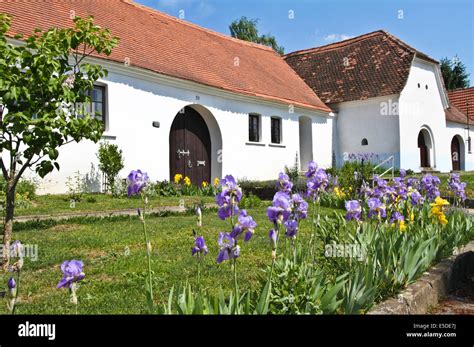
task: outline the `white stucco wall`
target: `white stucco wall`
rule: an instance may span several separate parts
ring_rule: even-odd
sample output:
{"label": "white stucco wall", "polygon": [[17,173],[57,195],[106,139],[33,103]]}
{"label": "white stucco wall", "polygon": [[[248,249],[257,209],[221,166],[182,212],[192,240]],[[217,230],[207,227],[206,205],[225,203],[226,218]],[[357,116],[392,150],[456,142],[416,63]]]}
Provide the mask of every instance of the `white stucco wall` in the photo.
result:
{"label": "white stucco wall", "polygon": [[[212,178],[232,174],[238,178],[259,179],[274,179],[285,165],[292,165],[299,150],[299,116],[308,116],[312,119],[313,151],[314,159],[323,167],[331,166],[332,120],[328,114],[296,108],[292,114],[288,105],[267,102],[254,98],[239,96],[191,83],[157,75],[146,71],[118,66],[107,63],[106,67],[109,71],[108,77],[102,82],[107,85],[108,103],[108,125],[105,135],[110,143],[116,143],[123,151],[125,167],[119,176],[125,177],[131,169],[141,169],[148,172],[152,180],[169,180],[169,133],[174,117],[184,106],[193,105],[201,113],[210,130],[212,151]],[[98,145],[87,140],[77,144],[68,144],[60,150],[59,161],[61,168],[40,181],[40,193],[61,193],[66,191],[65,180],[78,171],[83,175],[89,172],[91,163],[98,164],[96,156]],[[262,118],[262,137],[260,145],[248,144],[248,113],[259,113]],[[271,146],[270,116],[277,116],[282,118],[283,143],[279,146]],[[160,121],[160,128],[152,127],[152,121]],[[222,164],[219,161],[220,150],[222,148]]]}
{"label": "white stucco wall", "polygon": [[418,134],[422,128],[426,129],[432,136],[433,145],[430,151],[430,162],[432,169],[444,172],[451,170],[450,142],[451,138],[448,139],[448,135],[446,131],[446,124],[443,98],[444,94],[440,81],[436,65],[419,59],[414,59],[407,82],[400,95],[399,103],[400,111],[400,139],[401,167],[405,169],[411,169],[415,171],[420,171],[420,152],[418,146]]}
{"label": "white stucco wall", "polygon": [[452,140],[454,136],[458,136],[461,148],[461,170],[470,171],[474,170],[474,127],[470,126],[471,148],[471,154],[468,153],[468,147],[467,140],[468,136],[465,124],[456,123],[452,122],[447,122],[445,132],[444,142],[443,146],[450,148]]}
{"label": "white stucco wall", "polygon": [[[337,124],[336,163],[340,167],[351,153],[374,153],[378,155],[379,162],[393,155],[395,160],[395,166],[399,166],[399,126],[397,106],[398,97],[396,95],[384,97],[374,98],[366,100],[346,102],[333,105],[337,113]],[[364,138],[368,140],[368,145],[362,147],[362,141]]]}

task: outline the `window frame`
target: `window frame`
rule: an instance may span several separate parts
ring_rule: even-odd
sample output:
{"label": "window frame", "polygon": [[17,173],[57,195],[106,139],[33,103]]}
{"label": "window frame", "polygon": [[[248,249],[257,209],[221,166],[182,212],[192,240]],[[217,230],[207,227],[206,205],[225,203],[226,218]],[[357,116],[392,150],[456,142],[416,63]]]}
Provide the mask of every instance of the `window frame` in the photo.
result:
{"label": "window frame", "polygon": [[[280,145],[283,143],[283,133],[282,128],[283,122],[281,117],[276,116],[272,116],[270,119],[270,140],[271,144],[275,144]],[[278,124],[278,142],[276,141],[274,141],[274,122],[275,120]]]}
{"label": "window frame", "polygon": [[[100,83],[95,83],[93,89],[87,92],[90,100],[87,106],[87,111],[95,118],[96,116],[94,107],[94,113],[92,113],[93,109],[91,105],[101,103],[102,105],[102,117],[101,121],[104,126],[104,132],[108,130],[108,89],[106,84]],[[102,101],[93,101],[93,94],[95,89],[100,89],[102,92]]]}
{"label": "window frame", "polygon": [[[262,140],[261,132],[262,124],[261,119],[261,115],[256,113],[249,113],[248,118],[248,133],[247,137],[249,142],[254,143],[260,143]],[[253,119],[256,119],[257,127],[256,132],[253,126],[254,124]],[[256,134],[257,138],[256,140],[251,137],[254,135]]]}

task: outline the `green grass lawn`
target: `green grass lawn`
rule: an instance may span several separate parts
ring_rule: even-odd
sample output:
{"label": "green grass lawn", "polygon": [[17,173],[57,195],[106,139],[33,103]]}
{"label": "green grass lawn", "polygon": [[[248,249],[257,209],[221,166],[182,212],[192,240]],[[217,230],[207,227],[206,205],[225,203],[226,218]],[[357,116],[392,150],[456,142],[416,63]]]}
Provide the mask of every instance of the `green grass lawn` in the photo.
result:
{"label": "green grass lawn", "polygon": [[[67,214],[69,213],[94,212],[117,210],[135,209],[140,202],[139,197],[129,198],[116,198],[103,194],[86,194],[83,198],[72,207],[68,195],[45,195],[37,196],[28,208],[17,207],[15,210],[15,216],[42,215]],[[149,199],[149,208],[153,208],[163,206],[179,206],[183,201],[186,206],[191,206],[202,201],[207,203],[216,201],[214,197],[204,196],[184,196],[182,197],[154,197]]]}
{"label": "green grass lawn", "polygon": [[[78,292],[79,298],[79,313],[90,314],[103,314],[124,313],[137,314],[147,312],[144,290],[144,281],[147,262],[141,224],[136,217],[114,217],[102,219],[92,219],[80,218],[68,221],[16,224],[13,238],[18,239],[24,244],[37,244],[39,256],[36,262],[26,259],[22,274],[20,292],[21,301],[17,307],[17,314],[74,314],[74,307],[69,302],[68,290],[55,288],[62,276],[59,266],[65,260],[77,259],[83,261],[86,278],[82,281]],[[190,256],[193,243],[192,229],[196,224],[195,215],[183,214],[163,217],[150,217],[147,222],[150,237],[153,247],[153,268],[156,302],[161,303],[166,301],[170,288],[186,282],[196,283],[196,259]],[[271,248],[268,238],[268,231],[272,227],[265,214],[266,207],[248,210],[258,224],[255,235],[248,243],[243,244],[238,264],[240,286],[244,288],[256,288],[261,270],[271,262]],[[208,211],[203,216],[203,234],[210,251],[203,267],[201,282],[203,286],[215,291],[221,286],[230,292],[233,283],[229,262],[217,265],[215,261],[218,252],[217,239],[219,231],[229,231],[229,223],[218,219],[216,213]],[[309,223],[306,219],[303,223],[299,239],[304,243],[310,233]],[[0,289],[4,287],[7,280],[7,274],[0,274]],[[6,313],[6,302],[0,298],[0,313]],[[334,210],[321,208],[321,214],[332,214]],[[134,207],[137,205],[130,202],[128,206]]]}

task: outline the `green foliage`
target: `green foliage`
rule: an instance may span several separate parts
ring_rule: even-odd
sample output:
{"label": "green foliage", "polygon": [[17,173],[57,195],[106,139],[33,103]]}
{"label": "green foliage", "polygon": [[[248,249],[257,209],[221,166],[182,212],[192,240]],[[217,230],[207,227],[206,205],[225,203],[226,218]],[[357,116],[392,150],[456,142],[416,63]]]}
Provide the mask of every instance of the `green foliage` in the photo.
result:
{"label": "green foliage", "polygon": [[453,90],[459,88],[468,88],[470,84],[469,79],[468,80],[469,75],[466,70],[466,66],[461,62],[456,55],[453,59],[443,58],[440,61],[440,66],[445,86],[449,90]]}
{"label": "green foliage", "polygon": [[342,167],[335,171],[338,178],[339,187],[343,188],[348,195],[347,200],[351,199],[355,199],[357,196],[357,192],[364,182],[370,182],[373,176],[375,164],[370,161],[358,160],[353,160],[349,161],[345,161]]}
{"label": "green foliage", "polygon": [[85,189],[83,177],[78,170],[71,178],[71,176],[67,177],[66,182],[68,200],[71,201],[79,202],[83,199],[82,198],[85,193]]}
{"label": "green foliage", "polygon": [[337,297],[346,282],[347,274],[337,277],[333,283],[309,256],[310,249],[304,246],[298,245],[292,255],[283,257],[276,261],[271,286],[272,290],[270,298],[269,309],[271,313],[278,314],[330,314],[335,313],[343,300]]}
{"label": "green foliage", "polygon": [[124,159],[122,154],[122,150],[118,148],[117,144],[110,144],[106,142],[102,142],[99,146],[97,156],[99,160],[99,169],[105,173],[107,183],[107,187],[108,191],[115,195],[116,178],[120,171],[124,166]]}
{"label": "green foliage", "polygon": [[281,55],[285,54],[284,53],[284,47],[278,45],[276,41],[275,37],[269,34],[265,35],[259,35],[257,27],[258,19],[249,19],[244,16],[237,20],[234,21],[230,24],[229,29],[232,37],[247,41],[256,43],[268,46],[273,48],[277,52]]}
{"label": "green foliage", "polygon": [[262,204],[262,202],[260,198],[255,195],[254,195],[251,193],[247,194],[249,195],[244,195],[239,204],[240,208],[245,209],[255,208],[259,208]]}
{"label": "green foliage", "polygon": [[[37,182],[31,179],[24,178],[19,181],[16,188],[15,201],[15,206],[22,208],[29,208],[32,202],[36,197]],[[0,205],[4,208],[6,201],[6,182],[4,178],[0,175]]]}
{"label": "green foliage", "polygon": [[[0,14],[0,51],[2,58],[0,62],[0,100],[7,110],[1,122],[0,150],[8,151],[12,157],[11,165],[20,165],[24,167],[34,166],[38,174],[43,177],[55,168],[59,170],[58,157],[58,147],[72,141],[78,142],[83,139],[98,141],[103,133],[102,124],[91,115],[86,113],[84,105],[90,101],[87,91],[92,90],[96,80],[105,76],[107,72],[100,66],[84,62],[83,47],[89,52],[93,51],[109,55],[118,41],[111,36],[110,32],[94,25],[92,18],[82,19],[77,16],[74,20],[74,28],[62,29],[54,28],[45,32],[38,30],[28,38],[16,37],[23,40],[26,44],[16,46],[8,43],[5,36],[10,27],[10,16]],[[74,63],[69,63],[71,56]]]}

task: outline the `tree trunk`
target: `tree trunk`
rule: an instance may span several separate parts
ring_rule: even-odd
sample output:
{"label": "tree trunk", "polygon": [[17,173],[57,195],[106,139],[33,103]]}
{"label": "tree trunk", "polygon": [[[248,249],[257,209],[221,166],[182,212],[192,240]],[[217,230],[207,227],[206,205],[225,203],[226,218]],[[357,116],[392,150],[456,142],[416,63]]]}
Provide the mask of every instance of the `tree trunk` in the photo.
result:
{"label": "tree trunk", "polygon": [[10,245],[12,236],[13,226],[13,222],[15,202],[15,185],[12,179],[8,184],[7,188],[6,197],[6,211],[4,228],[3,239],[3,254],[2,265],[5,270],[9,266]]}

